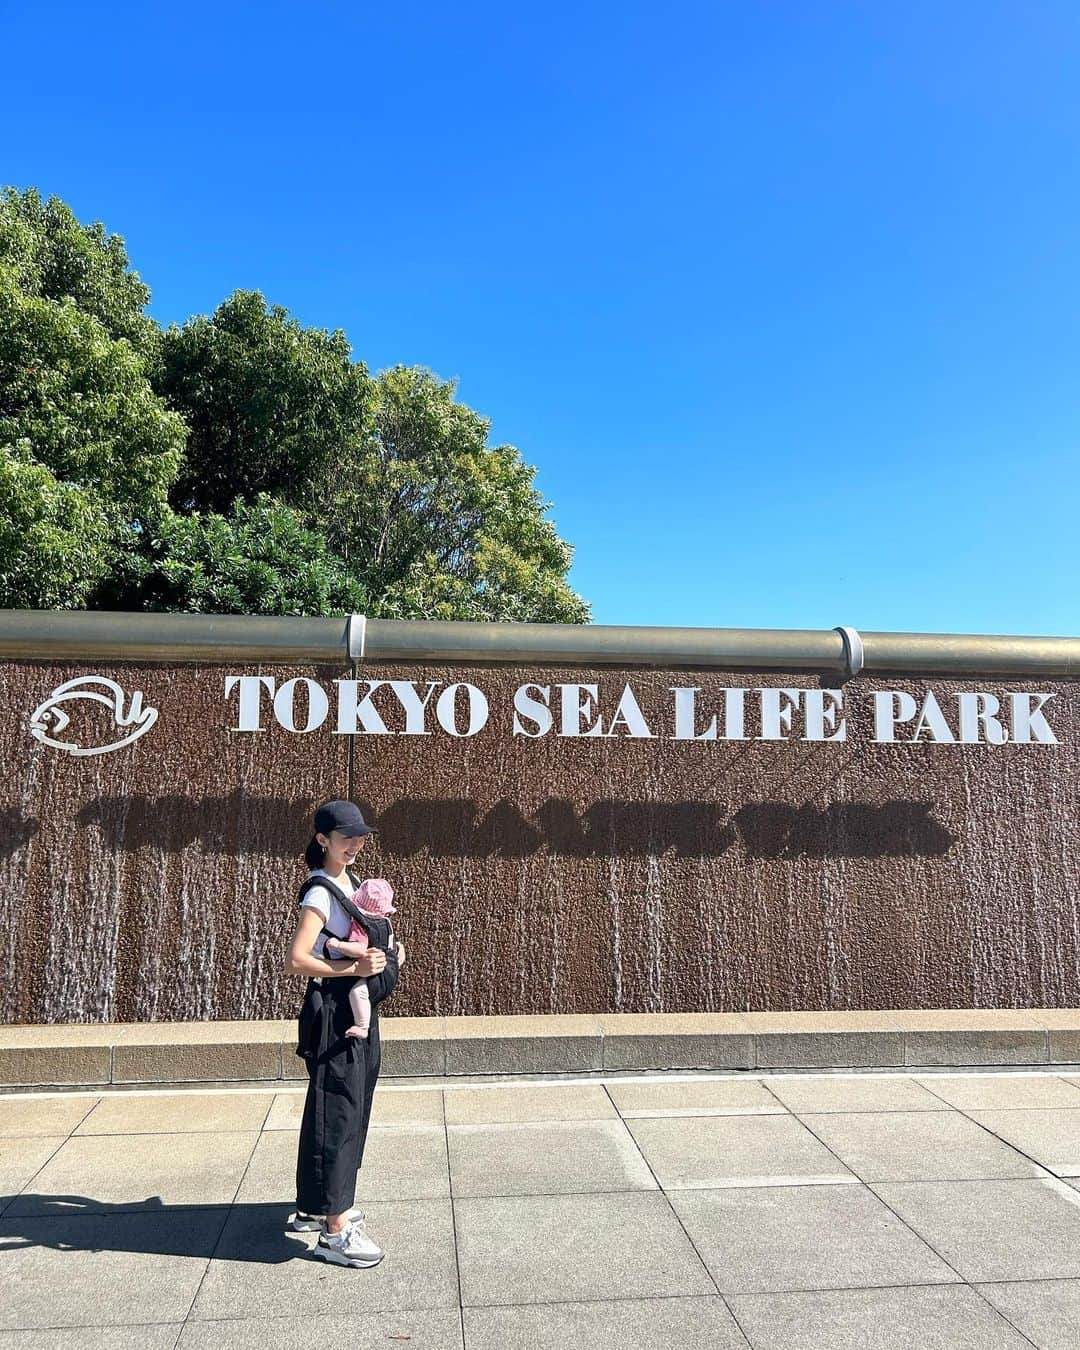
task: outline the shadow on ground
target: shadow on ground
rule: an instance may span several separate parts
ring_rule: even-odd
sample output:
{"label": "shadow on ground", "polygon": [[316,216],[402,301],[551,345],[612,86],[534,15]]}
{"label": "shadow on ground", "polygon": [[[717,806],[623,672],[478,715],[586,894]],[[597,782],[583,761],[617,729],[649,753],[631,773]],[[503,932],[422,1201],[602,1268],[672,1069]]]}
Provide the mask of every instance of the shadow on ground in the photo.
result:
{"label": "shadow on ground", "polygon": [[284,1230],[293,1206],[277,1203],[243,1203],[200,1206],[166,1205],[157,1197],[149,1197],[136,1207],[129,1203],[118,1205],[76,1194],[45,1194],[26,1192],[17,1197],[19,1208],[32,1208],[33,1214],[13,1215],[13,1203],[0,1216],[0,1253],[36,1247],[65,1251],[112,1251],[195,1257],[276,1265],[295,1259],[318,1260],[309,1253],[315,1235],[290,1234]]}

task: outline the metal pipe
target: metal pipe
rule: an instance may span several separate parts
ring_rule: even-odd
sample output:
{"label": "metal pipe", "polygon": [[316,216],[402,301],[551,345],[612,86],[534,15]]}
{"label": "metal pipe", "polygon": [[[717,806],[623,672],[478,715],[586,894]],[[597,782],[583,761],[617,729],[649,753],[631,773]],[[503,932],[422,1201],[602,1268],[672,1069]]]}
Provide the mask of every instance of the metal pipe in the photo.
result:
{"label": "metal pipe", "polygon": [[962,634],[870,633],[863,632],[866,669],[894,672],[917,671],[928,674],[965,672],[1006,676],[1036,674],[1043,675],[1080,676],[1080,637],[1029,637]]}
{"label": "metal pipe", "polygon": [[[0,610],[0,660],[326,663],[347,667],[363,641],[363,662],[540,664],[588,667],[606,665],[829,672],[848,673],[850,652],[842,631],[365,620],[361,616],[276,618],[260,616]],[[861,632],[865,672],[904,674],[964,674],[1080,676],[1080,638]]]}
{"label": "metal pipe", "polygon": [[843,640],[838,633],[811,630],[727,629],[629,626],[391,621],[368,619],[366,641],[366,660],[515,662],[578,665],[618,665],[695,666],[828,670],[845,668]]}
{"label": "metal pipe", "polygon": [[348,620],[344,617],[279,617],[97,611],[44,611],[0,610],[0,658],[26,660],[200,662],[217,663],[245,661],[349,663]]}

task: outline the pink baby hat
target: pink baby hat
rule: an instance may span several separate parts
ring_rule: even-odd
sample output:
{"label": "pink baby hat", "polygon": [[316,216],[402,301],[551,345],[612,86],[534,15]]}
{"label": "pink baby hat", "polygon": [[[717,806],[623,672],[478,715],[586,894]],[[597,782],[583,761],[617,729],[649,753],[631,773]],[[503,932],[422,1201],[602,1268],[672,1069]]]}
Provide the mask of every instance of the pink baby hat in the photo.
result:
{"label": "pink baby hat", "polygon": [[354,897],[355,902],[361,909],[384,916],[397,912],[393,904],[394,891],[390,883],[384,879],[375,878],[363,881],[358,888]]}

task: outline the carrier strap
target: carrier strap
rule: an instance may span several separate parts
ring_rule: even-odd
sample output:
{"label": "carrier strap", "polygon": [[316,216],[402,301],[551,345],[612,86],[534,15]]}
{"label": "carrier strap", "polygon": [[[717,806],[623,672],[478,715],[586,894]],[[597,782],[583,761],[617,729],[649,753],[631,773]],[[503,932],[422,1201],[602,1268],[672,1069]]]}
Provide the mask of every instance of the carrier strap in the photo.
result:
{"label": "carrier strap", "polygon": [[[334,896],[349,916],[367,932],[370,940],[372,936],[368,918],[333,880],[328,877],[311,876],[302,884],[297,901],[301,903],[307,892],[317,886],[322,886]],[[396,946],[392,926],[388,917],[386,920],[389,938],[389,948],[392,952]],[[324,924],[320,933],[327,937],[337,937]],[[350,882],[354,879],[350,876]]]}

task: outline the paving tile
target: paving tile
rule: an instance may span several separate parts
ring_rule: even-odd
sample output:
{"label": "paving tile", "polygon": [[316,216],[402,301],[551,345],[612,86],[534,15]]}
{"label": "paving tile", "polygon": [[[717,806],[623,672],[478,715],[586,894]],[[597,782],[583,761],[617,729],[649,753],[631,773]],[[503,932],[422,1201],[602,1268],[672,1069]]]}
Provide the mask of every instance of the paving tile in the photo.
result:
{"label": "paving tile", "polygon": [[1080,1277],[1080,1193],[1054,1177],[1035,1180],[988,1180],[957,1182],[900,1182],[873,1184],[872,1189],[969,1282]]}
{"label": "paving tile", "polygon": [[865,1186],[733,1188],[719,1191],[674,1191],[668,1198],[722,1294],[957,1282],[959,1277]]}
{"label": "paving tile", "polygon": [[[382,1312],[376,1319],[369,1314],[279,1317],[273,1318],[247,1317],[225,1321],[187,1323],[175,1350],[268,1350],[311,1350],[312,1346],[346,1347],[350,1350],[384,1350],[398,1346],[405,1350],[462,1350],[461,1318],[457,1310],[423,1309]],[[337,1274],[346,1280],[367,1278],[371,1271],[323,1267],[327,1281]],[[351,1302],[349,1292],[340,1289],[338,1302]]]}
{"label": "paving tile", "polygon": [[720,1079],[714,1080],[644,1083],[608,1083],[608,1092],[623,1118],[672,1117],[703,1115],[784,1114],[786,1109],[758,1079]]}
{"label": "paving tile", "polygon": [[755,1350],[915,1350],[1031,1350],[1029,1344],[971,1289],[955,1287],[880,1289],[735,1297],[730,1304]]}
{"label": "paving tile", "polygon": [[300,1309],[305,1317],[342,1314],[343,1303],[352,1317],[386,1310],[457,1309],[457,1286],[452,1215],[449,1200],[382,1203],[365,1214],[368,1232],[387,1254],[375,1268],[355,1270],[329,1265],[309,1254],[311,1243],[285,1236],[282,1231],[290,1206],[239,1205],[233,1210],[193,1307],[191,1321],[212,1321],[219,1319],[295,1316]]}
{"label": "paving tile", "polygon": [[4,1139],[0,1145],[0,1211],[4,1211],[13,1202],[18,1194],[46,1164],[51,1156],[65,1144],[65,1136],[36,1136],[22,1138]]}
{"label": "paving tile", "polygon": [[665,1198],[656,1192],[593,1195],[471,1198],[454,1201],[463,1305],[545,1303],[555,1290],[562,1301],[604,1300],[615,1290],[629,1290],[643,1297],[670,1295],[712,1295],[716,1289]]}
{"label": "paving tile", "polygon": [[254,1132],[217,1134],[210,1145],[203,1135],[74,1136],[68,1139],[34,1179],[32,1186],[14,1200],[6,1213],[18,1215],[127,1210],[227,1203],[233,1199],[258,1136]]}
{"label": "paving tile", "polygon": [[0,1138],[68,1135],[97,1104],[97,1097],[82,1095],[67,1097],[36,1098],[17,1095],[0,1099]]}
{"label": "paving tile", "polygon": [[70,1327],[30,1330],[0,1331],[0,1350],[128,1350],[137,1345],[140,1350],[174,1350],[181,1330],[182,1323],[165,1323],[136,1326]]}
{"label": "paving tile", "polygon": [[1080,1280],[1050,1280],[976,1285],[977,1290],[1040,1350],[1075,1350],[1080,1343]]}
{"label": "paving tile", "polygon": [[298,1131],[301,1124],[306,1094],[292,1092],[276,1094],[263,1127],[263,1131]]}
{"label": "paving tile", "polygon": [[[4,1274],[0,1287],[0,1327],[7,1329],[183,1322],[225,1221],[225,1209],[172,1210],[164,1223],[161,1214],[124,1213],[92,1214],[45,1219],[12,1217],[9,1210],[0,1220],[0,1256]],[[143,1345],[141,1328],[128,1343]]]}
{"label": "paving tile", "polygon": [[501,1125],[465,1125],[448,1127],[451,1178],[455,1197],[643,1190],[656,1189],[657,1183],[623,1122],[618,1120],[564,1121]]}
{"label": "paving tile", "polygon": [[75,1131],[78,1136],[111,1134],[153,1134],[258,1131],[262,1126],[272,1101],[268,1094],[247,1094],[183,1092],[148,1096],[125,1094],[103,1098]]}
{"label": "paving tile", "polygon": [[1038,1108],[1037,1109],[971,1110],[969,1114],[971,1118],[1018,1150],[1057,1175],[1075,1177],[1080,1176],[1080,1109]]}
{"label": "paving tile", "polygon": [[693,1117],[676,1119],[638,1119],[627,1121],[627,1126],[663,1188],[712,1188],[734,1186],[856,1182],[854,1175],[793,1116],[762,1116]]}
{"label": "paving tile", "polygon": [[971,1075],[929,1075],[920,1077],[917,1081],[944,1101],[959,1109],[1009,1109],[1067,1107],[1080,1108],[1080,1088],[1073,1081],[1048,1073],[1035,1074]]}
{"label": "paving tile", "polygon": [[1042,1176],[1041,1169],[960,1113],[950,1112],[917,1112],[806,1114],[802,1119],[854,1173],[867,1181],[965,1179]]}
{"label": "paving tile", "polygon": [[[357,1177],[357,1201],[434,1199],[448,1197],[450,1193],[445,1131],[443,1126],[388,1127],[369,1131],[362,1165]],[[238,1201],[249,1203],[273,1202],[290,1203],[295,1200],[295,1182],[298,1136],[292,1131],[264,1132],[259,1139],[237,1196]]]}
{"label": "paving tile", "polygon": [[442,1126],[444,1122],[443,1095],[440,1090],[424,1089],[375,1092],[370,1123],[372,1128],[400,1125],[425,1125]]}
{"label": "paving tile", "polygon": [[[390,1092],[375,1090],[370,1127],[376,1129],[389,1125],[423,1124],[443,1126],[442,1093],[436,1090],[420,1089]],[[305,1092],[276,1094],[264,1130],[300,1130],[305,1100]]]}
{"label": "paving tile", "polygon": [[616,1118],[618,1114],[603,1086],[596,1084],[569,1084],[538,1087],[516,1086],[452,1090],[445,1093],[445,1116],[447,1124],[497,1124],[529,1121],[580,1120]]}
{"label": "paving tile", "polygon": [[720,1297],[686,1297],[541,1304],[505,1307],[465,1308],[463,1312],[467,1350],[507,1350],[511,1347],[532,1350],[659,1350],[746,1350],[746,1342]]}
{"label": "paving tile", "polygon": [[357,1180],[356,1200],[366,1206],[368,1201],[440,1199],[450,1196],[450,1185],[445,1126],[389,1126],[369,1131],[363,1162]]}
{"label": "paving tile", "polygon": [[842,1076],[809,1075],[796,1077],[770,1077],[767,1081],[768,1089],[789,1109],[796,1114],[847,1112],[935,1111],[948,1110],[948,1106],[910,1078],[868,1074],[856,1077]]}

